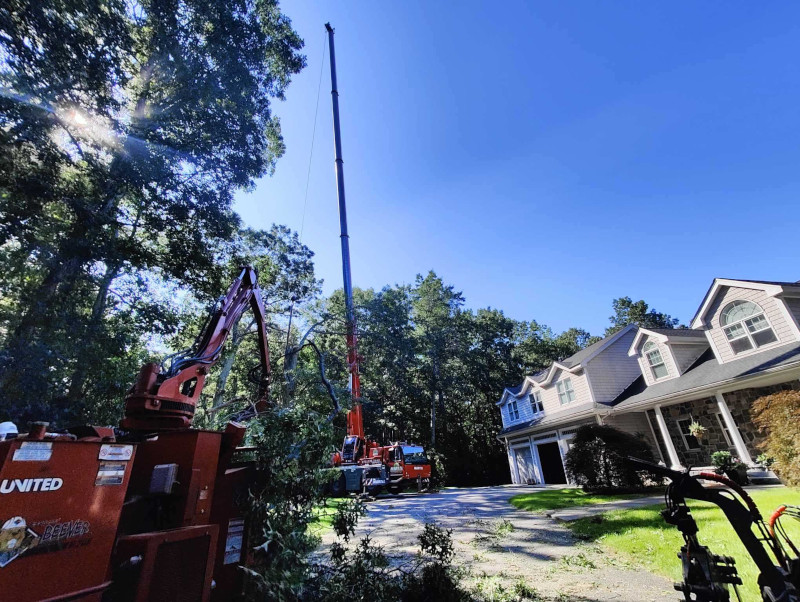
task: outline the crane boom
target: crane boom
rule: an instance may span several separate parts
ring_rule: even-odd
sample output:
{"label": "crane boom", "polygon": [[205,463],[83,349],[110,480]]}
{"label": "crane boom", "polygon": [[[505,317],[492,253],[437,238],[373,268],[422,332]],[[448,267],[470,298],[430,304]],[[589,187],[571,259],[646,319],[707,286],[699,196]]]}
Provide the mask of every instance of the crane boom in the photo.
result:
{"label": "crane boom", "polygon": [[349,376],[349,385],[354,404],[347,416],[347,435],[356,437],[361,441],[365,439],[362,414],[359,368],[359,357],[357,349],[357,336],[353,298],[349,243],[345,194],[337,83],[334,38],[334,31],[330,24],[326,22],[330,55],[331,89],[332,101],[337,189],[340,224],[340,234],[345,304],[347,357]]}

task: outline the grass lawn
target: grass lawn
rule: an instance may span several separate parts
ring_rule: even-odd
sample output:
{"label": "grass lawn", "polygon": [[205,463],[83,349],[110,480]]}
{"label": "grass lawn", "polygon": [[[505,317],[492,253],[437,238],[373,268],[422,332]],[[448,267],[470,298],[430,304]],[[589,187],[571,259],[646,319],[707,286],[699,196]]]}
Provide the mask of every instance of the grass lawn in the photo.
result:
{"label": "grass lawn", "polygon": [[[676,528],[665,523],[658,512],[665,507],[661,504],[637,509],[614,511],[602,514],[602,522],[594,522],[591,517],[568,523],[569,527],[578,537],[599,542],[653,572],[677,581],[681,579],[680,561],[676,556],[683,542],[681,535]],[[689,506],[699,526],[698,538],[701,544],[708,546],[713,554],[734,556],[738,571],[744,583],[740,591],[744,600],[761,601],[757,585],[757,569],[730,525],[720,510],[712,504],[690,501]],[[782,503],[800,505],[800,488],[786,488],[782,487],[749,491],[765,518]],[[796,544],[800,541],[800,522],[787,517],[781,521]]]}
{"label": "grass lawn", "polygon": [[615,494],[611,495],[589,494],[577,488],[567,488],[563,489],[549,489],[534,493],[517,495],[510,499],[510,503],[517,508],[530,511],[542,511],[569,508],[576,506],[592,505],[605,502],[629,499],[659,494],[662,490],[655,490],[641,494]]}
{"label": "grass lawn", "polygon": [[327,498],[324,505],[319,506],[314,509],[314,520],[309,524],[308,528],[309,532],[320,537],[326,531],[332,528],[333,520],[339,506],[350,500],[345,497],[343,498]]}

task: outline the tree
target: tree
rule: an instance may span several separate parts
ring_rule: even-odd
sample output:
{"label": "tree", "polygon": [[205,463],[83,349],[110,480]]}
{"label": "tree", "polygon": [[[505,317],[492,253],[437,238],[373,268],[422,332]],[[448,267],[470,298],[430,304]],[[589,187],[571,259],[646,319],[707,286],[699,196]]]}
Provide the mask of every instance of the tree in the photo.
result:
{"label": "tree", "polygon": [[7,92],[0,100],[0,250],[15,269],[0,279],[1,293],[10,298],[0,333],[0,396],[25,416],[43,411],[57,390],[66,389],[68,404],[75,405],[87,392],[87,376],[82,366],[128,344],[109,332],[114,283],[139,279],[146,271],[166,283],[177,283],[209,296],[217,280],[225,245],[238,230],[238,217],[230,210],[234,191],[251,186],[255,179],[271,172],[284,150],[279,121],[271,112],[272,99],[282,99],[291,77],[305,65],[301,41],[274,1],[146,0],[137,4],[106,0],[43,3],[18,0],[0,14],[1,83]]}
{"label": "tree", "polygon": [[650,309],[648,304],[643,300],[635,302],[628,296],[612,300],[614,315],[609,318],[612,325],[605,332],[605,336],[609,336],[630,324],[635,324],[644,328],[663,328],[672,329],[679,325],[679,320],[665,313],[658,312],[654,309]]}
{"label": "tree", "polygon": [[754,422],[765,435],[765,439],[761,446],[768,456],[772,458],[774,462],[773,468],[786,485],[800,485],[800,391],[781,391],[757,399],[753,404],[751,412]]}

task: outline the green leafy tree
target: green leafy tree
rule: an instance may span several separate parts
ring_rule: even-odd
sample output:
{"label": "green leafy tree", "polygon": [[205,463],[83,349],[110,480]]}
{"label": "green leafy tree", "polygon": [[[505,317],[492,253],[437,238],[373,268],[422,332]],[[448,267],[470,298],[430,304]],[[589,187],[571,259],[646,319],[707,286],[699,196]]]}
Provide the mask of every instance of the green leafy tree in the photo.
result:
{"label": "green leafy tree", "polygon": [[679,320],[669,315],[650,308],[644,300],[633,302],[630,297],[622,297],[612,300],[614,315],[609,318],[612,325],[605,332],[605,336],[608,336],[632,323],[645,328],[666,328],[670,329],[678,327]]}
{"label": "green leafy tree", "polygon": [[[48,411],[49,402],[65,390],[66,404],[76,406],[90,388],[87,366],[94,358],[118,354],[133,342],[112,330],[117,283],[139,279],[145,271],[166,283],[178,283],[202,294],[212,294],[223,266],[218,259],[238,230],[238,219],[231,209],[233,194],[271,171],[284,149],[279,122],[270,109],[273,99],[282,99],[291,76],[303,67],[302,43],[274,0],[244,1],[149,0],[135,4],[107,0],[48,3],[16,1],[0,13],[0,82],[4,90],[0,103],[0,254],[14,268],[0,279],[4,301],[0,346],[0,395],[11,413],[23,419]],[[155,309],[144,285],[139,298],[126,300],[125,307],[140,317]],[[165,323],[175,322],[161,304]]]}

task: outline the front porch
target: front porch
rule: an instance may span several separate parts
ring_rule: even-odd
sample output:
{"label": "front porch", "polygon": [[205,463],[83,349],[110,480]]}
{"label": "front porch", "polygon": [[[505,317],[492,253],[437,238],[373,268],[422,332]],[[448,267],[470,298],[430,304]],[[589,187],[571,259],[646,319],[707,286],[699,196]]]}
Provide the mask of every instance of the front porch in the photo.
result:
{"label": "front porch", "polygon": [[[712,453],[719,451],[728,451],[748,466],[748,477],[755,483],[779,482],[774,474],[756,462],[764,436],[753,423],[750,414],[750,407],[755,399],[782,390],[800,390],[800,381],[792,381],[776,385],[725,392],[718,391],[711,396],[669,404],[658,404],[646,410],[645,414],[657,443],[657,451],[664,463],[678,469],[691,467],[693,472],[712,468]],[[693,422],[699,423],[704,429],[703,435],[698,437],[690,431],[689,426]]]}

